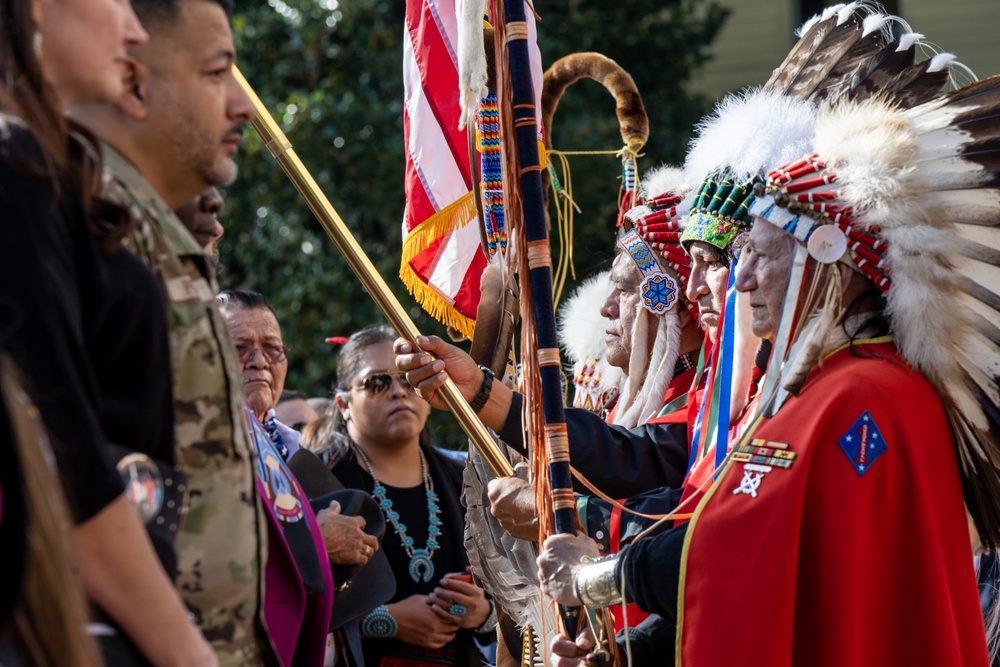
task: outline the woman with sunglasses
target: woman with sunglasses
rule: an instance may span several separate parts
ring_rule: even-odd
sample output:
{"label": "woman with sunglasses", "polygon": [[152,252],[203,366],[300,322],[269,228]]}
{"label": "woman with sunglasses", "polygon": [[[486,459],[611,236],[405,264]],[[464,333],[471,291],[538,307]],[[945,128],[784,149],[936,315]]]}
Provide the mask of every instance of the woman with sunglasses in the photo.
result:
{"label": "woman with sunglasses", "polygon": [[472,640],[475,632],[483,634],[484,644],[494,641],[495,618],[492,605],[467,573],[468,560],[464,545],[464,510],[461,504],[462,468],[432,447],[425,428],[431,407],[417,396],[402,374],[395,370],[392,344],[396,335],[385,327],[374,327],[355,333],[343,347],[338,358],[336,394],[336,429],[349,440],[349,448],[334,463],[333,472],[344,485],[370,492],[379,502],[386,517],[387,529],[382,545],[397,580],[397,593],[389,603],[377,608],[360,620],[366,666],[478,665],[483,661]]}

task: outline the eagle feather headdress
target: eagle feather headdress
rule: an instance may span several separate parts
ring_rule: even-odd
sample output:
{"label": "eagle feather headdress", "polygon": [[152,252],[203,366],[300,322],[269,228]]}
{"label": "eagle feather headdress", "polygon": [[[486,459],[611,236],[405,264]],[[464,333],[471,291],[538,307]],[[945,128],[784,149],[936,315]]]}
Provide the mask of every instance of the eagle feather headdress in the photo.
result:
{"label": "eagle feather headdress", "polygon": [[[902,106],[912,106],[929,100],[949,82],[956,65],[951,54],[938,54],[922,60],[921,54],[935,51],[900,18],[880,13],[874,4],[857,2],[833,5],[804,24],[799,31],[800,39],[764,86],[724,98],[710,115],[700,122],[687,156],[686,169],[696,180],[707,179],[693,191],[692,221],[683,240],[710,240],[715,234],[719,218],[740,228],[750,225],[745,206],[719,211],[709,202],[722,202],[729,198],[748,207],[753,198],[752,186],[743,188],[762,177],[766,169],[802,154],[810,141],[817,108],[844,99],[862,100],[877,97],[891,99]],[[897,38],[892,35],[895,28],[902,32]]]}
{"label": "eagle feather headdress", "polygon": [[806,240],[820,226],[835,226],[847,237],[849,258],[885,293],[890,326],[902,356],[931,381],[946,405],[961,464],[966,504],[985,547],[1000,547],[1000,263],[1000,79],[997,75],[908,110],[881,98],[841,103],[821,112],[817,121],[813,153],[770,173],[766,196],[755,205],[755,212]]}
{"label": "eagle feather headdress", "polygon": [[607,321],[600,312],[600,307],[612,289],[609,269],[587,278],[562,305],[557,313],[559,325],[559,340],[572,367],[574,389],[573,406],[604,415],[618,397],[624,374],[622,369],[609,365],[605,357],[606,348],[605,333]]}

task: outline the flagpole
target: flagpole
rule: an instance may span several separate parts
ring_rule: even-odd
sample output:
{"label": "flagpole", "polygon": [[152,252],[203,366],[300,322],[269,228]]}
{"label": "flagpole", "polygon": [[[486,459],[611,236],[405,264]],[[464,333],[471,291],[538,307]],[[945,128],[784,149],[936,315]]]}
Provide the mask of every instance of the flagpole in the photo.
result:
{"label": "flagpole", "polygon": [[[417,348],[416,339],[420,334],[417,328],[332,205],[301,161],[287,138],[238,68],[234,64],[233,73],[237,81],[249,98],[256,112],[256,118],[251,124],[348,263],[350,267],[396,332]],[[450,377],[440,391],[444,401],[471,441],[490,466],[497,478],[514,474],[512,467],[497,445],[493,437],[463,397]]]}

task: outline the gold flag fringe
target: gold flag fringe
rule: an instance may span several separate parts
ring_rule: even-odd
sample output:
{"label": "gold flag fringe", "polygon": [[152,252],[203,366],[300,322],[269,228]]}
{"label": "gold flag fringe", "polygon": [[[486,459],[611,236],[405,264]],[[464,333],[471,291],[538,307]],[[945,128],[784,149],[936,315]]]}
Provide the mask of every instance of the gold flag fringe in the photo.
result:
{"label": "gold flag fringe", "polygon": [[470,339],[473,335],[475,320],[466,316],[458,311],[450,300],[416,274],[409,263],[428,248],[436,241],[464,227],[477,219],[474,196],[471,191],[412,229],[403,240],[399,276],[409,292],[420,306],[437,321],[460,332]]}

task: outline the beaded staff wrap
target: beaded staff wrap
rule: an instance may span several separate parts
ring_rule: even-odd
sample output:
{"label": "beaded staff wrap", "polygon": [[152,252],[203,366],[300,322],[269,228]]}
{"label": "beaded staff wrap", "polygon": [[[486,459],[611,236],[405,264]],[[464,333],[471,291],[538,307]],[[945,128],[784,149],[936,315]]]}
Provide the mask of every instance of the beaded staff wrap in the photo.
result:
{"label": "beaded staff wrap", "polygon": [[488,251],[491,257],[497,253],[506,254],[508,241],[504,218],[499,115],[496,93],[492,92],[481,101],[477,117],[477,128],[479,140],[481,189],[482,193],[484,225]]}

